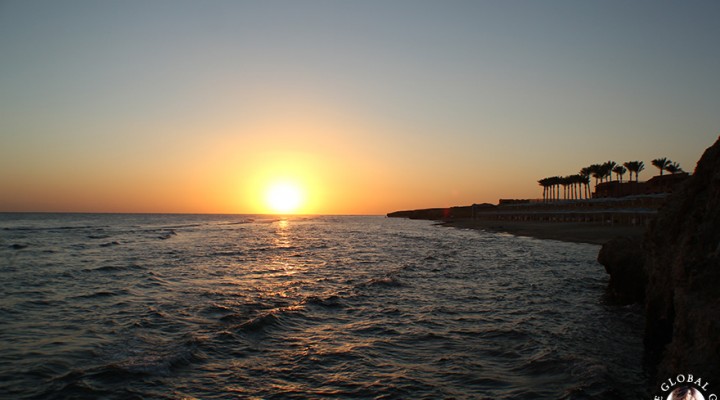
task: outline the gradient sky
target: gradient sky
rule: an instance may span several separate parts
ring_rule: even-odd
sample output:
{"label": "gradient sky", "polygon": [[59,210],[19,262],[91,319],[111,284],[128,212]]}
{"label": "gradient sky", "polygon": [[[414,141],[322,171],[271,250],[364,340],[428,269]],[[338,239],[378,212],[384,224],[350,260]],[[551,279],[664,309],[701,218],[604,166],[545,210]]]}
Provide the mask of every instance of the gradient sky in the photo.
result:
{"label": "gradient sky", "polygon": [[573,174],[589,164],[607,161],[643,160],[648,167],[639,177],[646,180],[656,172],[649,160],[666,156],[691,172],[703,151],[718,138],[720,124],[720,1],[253,1],[0,1],[0,211],[267,213],[261,191],[278,178],[301,183],[307,195],[303,212],[327,214],[383,214],[393,210],[492,202],[502,198],[540,198],[538,178]]}

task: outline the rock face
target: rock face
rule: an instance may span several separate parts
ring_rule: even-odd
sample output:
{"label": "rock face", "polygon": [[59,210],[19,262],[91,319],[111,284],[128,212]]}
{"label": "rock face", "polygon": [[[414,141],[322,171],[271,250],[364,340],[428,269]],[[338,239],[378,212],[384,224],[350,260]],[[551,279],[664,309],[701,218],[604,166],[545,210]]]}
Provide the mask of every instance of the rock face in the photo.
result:
{"label": "rock face", "polygon": [[644,241],[645,255],[645,269],[648,281],[645,293],[646,322],[645,337],[646,351],[658,361],[657,378],[661,380],[682,373],[691,373],[711,379],[720,377],[720,138],[714,145],[708,148],[698,163],[693,175],[680,190],[673,194],[659,211],[658,216],[649,228]]}
{"label": "rock face", "polygon": [[623,305],[643,302],[647,280],[644,268],[643,244],[641,238],[619,237],[604,244],[601,249],[598,256],[598,262],[604,266],[606,271],[611,276],[607,289],[608,295],[615,301]]}

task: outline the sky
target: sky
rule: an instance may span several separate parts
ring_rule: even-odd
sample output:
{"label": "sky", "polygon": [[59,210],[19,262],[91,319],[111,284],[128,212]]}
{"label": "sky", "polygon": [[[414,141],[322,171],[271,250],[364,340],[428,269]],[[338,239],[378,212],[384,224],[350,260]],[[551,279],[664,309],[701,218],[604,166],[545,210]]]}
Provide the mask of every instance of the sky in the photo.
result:
{"label": "sky", "polygon": [[396,210],[496,202],[501,198],[541,198],[540,178],[573,174],[594,162],[643,160],[647,166],[639,180],[648,179],[658,171],[649,164],[652,159],[666,156],[691,172],[700,156],[720,135],[720,1],[372,1],[68,0],[64,1],[0,0],[0,211],[223,213],[273,213],[267,194],[279,185],[291,185],[301,198],[300,214],[383,214]]}

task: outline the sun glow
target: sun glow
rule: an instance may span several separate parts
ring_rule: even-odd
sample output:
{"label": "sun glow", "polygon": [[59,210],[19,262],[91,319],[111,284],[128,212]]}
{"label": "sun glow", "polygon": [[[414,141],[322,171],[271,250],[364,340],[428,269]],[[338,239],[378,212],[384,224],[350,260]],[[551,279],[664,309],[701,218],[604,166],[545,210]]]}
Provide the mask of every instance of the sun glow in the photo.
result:
{"label": "sun glow", "polygon": [[266,192],[265,198],[268,208],[273,212],[280,214],[288,214],[298,212],[304,200],[304,195],[300,186],[292,182],[277,182],[270,185]]}

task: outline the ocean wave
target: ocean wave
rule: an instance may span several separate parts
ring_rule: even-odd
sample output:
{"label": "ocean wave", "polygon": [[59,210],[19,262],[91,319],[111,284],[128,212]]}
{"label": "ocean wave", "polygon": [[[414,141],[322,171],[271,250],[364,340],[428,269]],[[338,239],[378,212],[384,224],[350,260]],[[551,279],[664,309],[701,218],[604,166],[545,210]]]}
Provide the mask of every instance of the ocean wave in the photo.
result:
{"label": "ocean wave", "polygon": [[405,285],[395,276],[385,276],[383,277],[373,278],[359,285],[361,287],[370,287],[374,286],[387,287],[401,287]]}
{"label": "ocean wave", "polygon": [[133,373],[137,373],[153,375],[169,376],[174,368],[189,364],[197,358],[195,353],[197,345],[191,341],[189,345],[179,346],[175,346],[147,349],[136,349],[125,359],[115,364],[118,369]]}
{"label": "ocean wave", "polygon": [[172,237],[177,235],[177,233],[173,230],[166,230],[168,231],[162,230],[164,231],[160,231],[159,235],[156,237],[162,240],[166,240],[171,238]]}
{"label": "ocean wave", "polygon": [[82,230],[95,229],[99,226],[91,225],[86,225],[84,226],[56,226],[34,227],[25,226],[9,227],[4,227],[3,230],[8,231],[59,231]]}
{"label": "ocean wave", "polygon": [[250,223],[255,222],[255,220],[250,218],[247,219],[239,221],[231,221],[218,223],[218,225],[234,226],[235,225],[242,225]]}
{"label": "ocean wave", "polygon": [[244,333],[258,333],[263,332],[272,327],[279,326],[288,326],[288,322],[285,318],[288,314],[300,312],[305,307],[301,306],[289,306],[272,309],[264,312],[250,319],[243,322],[235,327],[235,330]]}
{"label": "ocean wave", "polygon": [[73,296],[69,299],[94,299],[111,297],[128,294],[130,291],[122,289],[121,290],[109,291],[102,290],[87,294]]}
{"label": "ocean wave", "polygon": [[107,265],[95,268],[84,269],[83,272],[109,272],[122,271],[139,270],[143,270],[147,267],[134,263],[124,265]]}
{"label": "ocean wave", "polygon": [[236,328],[237,330],[248,333],[256,332],[264,329],[278,322],[280,318],[273,312],[268,312],[256,317],[250,319],[240,324]]}
{"label": "ocean wave", "polygon": [[[356,334],[368,337],[387,338],[397,336],[402,334],[401,332],[393,328],[383,325],[372,324],[368,325],[369,324],[357,324],[349,326],[348,330]],[[408,337],[407,340],[414,342],[414,339]]]}
{"label": "ocean wave", "polygon": [[512,371],[523,375],[536,376],[549,375],[556,376],[568,373],[569,368],[572,364],[574,360],[565,356],[561,353],[550,347],[544,347],[536,352],[521,363],[511,369]]}
{"label": "ocean wave", "polygon": [[205,224],[178,224],[180,225],[175,225],[163,226],[159,228],[156,229],[158,230],[172,230],[185,228],[200,227],[205,226]]}
{"label": "ocean wave", "polygon": [[302,302],[302,304],[316,305],[321,306],[328,308],[342,308],[344,305],[340,296],[336,295],[331,295],[326,297],[318,296],[310,296],[305,298]]}
{"label": "ocean wave", "polygon": [[218,251],[211,254],[210,257],[239,257],[244,256],[247,254],[245,251],[237,250],[231,250],[229,251]]}
{"label": "ocean wave", "polygon": [[108,363],[102,368],[107,372],[126,372],[132,374],[139,374],[169,376],[174,369],[191,363],[202,358],[199,347],[203,340],[197,336],[189,335],[183,335],[176,339],[168,339],[151,334],[141,334],[132,335],[127,341],[114,344],[100,352],[108,359]]}

